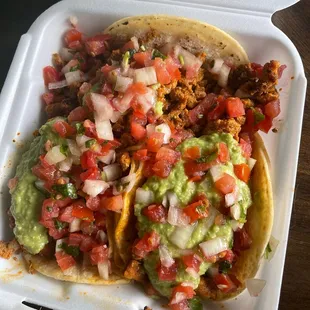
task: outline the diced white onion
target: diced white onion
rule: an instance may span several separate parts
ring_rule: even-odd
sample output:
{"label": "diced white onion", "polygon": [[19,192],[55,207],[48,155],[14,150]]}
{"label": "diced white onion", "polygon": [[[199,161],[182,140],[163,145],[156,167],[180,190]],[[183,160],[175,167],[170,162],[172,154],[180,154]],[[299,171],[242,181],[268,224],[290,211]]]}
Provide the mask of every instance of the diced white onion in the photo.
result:
{"label": "diced white onion", "polygon": [[106,262],[98,263],[98,270],[100,277],[106,280],[110,279],[109,278],[109,263],[107,260]]}
{"label": "diced white onion", "polygon": [[103,172],[105,173],[106,181],[114,181],[121,177],[122,173],[122,170],[119,164],[117,163],[113,164],[111,164],[102,168]]}
{"label": "diced white onion", "polygon": [[159,255],[161,263],[163,266],[168,268],[172,266],[175,262],[175,261],[172,257],[170,252],[166,246],[164,245],[160,245],[159,250]]}
{"label": "diced white onion", "polygon": [[90,96],[91,101],[93,105],[95,112],[95,119],[97,119],[99,121],[105,121],[110,119],[113,115],[114,110],[110,103],[110,101],[103,95],[95,93],[91,93]]}
{"label": "diced white onion", "polygon": [[68,86],[68,84],[66,80],[61,80],[63,81],[53,82],[48,84],[48,89],[50,90],[63,88],[67,86]]}
{"label": "diced white onion", "polygon": [[185,293],[181,292],[177,292],[171,300],[170,303],[171,305],[181,303],[179,302],[183,302],[182,301],[187,299],[187,295]]}
{"label": "diced white onion", "polygon": [[224,63],[221,68],[219,74],[218,80],[218,84],[222,87],[226,87],[227,85],[229,75],[231,68]]}
{"label": "diced white onion", "polygon": [[109,72],[108,77],[109,82],[113,84],[114,85],[115,85],[117,78],[117,77],[121,75],[121,68],[116,68],[118,69],[115,69]]}
{"label": "diced white onion", "polygon": [[216,255],[228,249],[229,247],[227,242],[223,239],[219,237],[216,237],[216,238],[209,240],[199,244],[199,246],[203,252],[206,257],[208,257]]}
{"label": "diced white onion", "polygon": [[148,86],[149,85],[156,84],[157,82],[157,78],[155,68],[156,67],[153,66],[149,67],[145,67],[140,69],[136,69],[134,73],[134,79],[135,83],[140,82],[141,82]]}
{"label": "diced white onion", "polygon": [[151,134],[155,132],[155,127],[157,127],[153,124],[149,124],[146,126],[147,136],[148,137],[150,137]]}
{"label": "diced white onion", "polygon": [[231,220],[230,225],[231,223],[231,227],[234,232],[240,229],[242,229],[242,228],[244,224],[245,223],[241,223],[236,220]]}
{"label": "diced white onion", "polygon": [[80,163],[80,156],[76,156],[72,155],[71,157],[73,161],[74,166],[75,165],[79,165]]}
{"label": "diced white onion", "polygon": [[63,251],[62,247],[61,247],[63,243],[67,242],[67,238],[61,238],[63,239],[59,239],[56,241],[55,252],[58,252]]}
{"label": "diced white onion", "polygon": [[[68,139],[66,140],[71,154],[75,156],[80,156],[81,154],[81,152],[76,142],[77,141],[75,141],[71,139]],[[80,137],[82,136],[77,136],[77,138]],[[85,146],[85,141],[84,144]],[[85,135],[84,137],[86,137]],[[90,137],[89,139],[91,139]]]}
{"label": "diced white onion", "polygon": [[214,183],[215,182],[218,181],[221,177],[222,179],[223,173],[221,165],[215,165],[210,168],[210,172]]}
{"label": "diced white onion", "polygon": [[209,213],[208,217],[204,219],[204,223],[200,228],[200,233],[202,236],[207,234],[207,233],[212,225],[214,224],[215,218],[219,213],[218,210],[211,206],[209,209]]}
{"label": "diced white onion", "polygon": [[69,19],[70,22],[73,27],[76,27],[78,22],[78,18],[75,16],[70,16]]}
{"label": "diced white onion", "polygon": [[130,104],[134,96],[131,92],[126,92],[124,96],[121,98],[118,97],[113,99],[113,105],[119,112],[123,113],[127,111],[130,107]]}
{"label": "diced white onion", "polygon": [[121,76],[117,76],[115,88],[115,90],[121,92],[125,93],[129,86],[133,83],[133,79],[128,77]]}
{"label": "diced white onion", "polygon": [[97,157],[99,161],[103,162],[103,163],[107,164],[107,165],[115,162],[116,155],[115,150],[109,150],[107,154],[102,156],[99,156]]}
{"label": "diced white onion", "polygon": [[118,111],[114,110],[110,120],[111,120],[112,123],[116,123],[119,119],[121,117],[121,113]]}
{"label": "diced white onion", "polygon": [[238,201],[239,193],[239,189],[237,185],[234,188],[233,192],[229,193],[225,195],[225,206],[228,207],[232,206],[233,205]]}
{"label": "diced white onion", "polygon": [[75,232],[80,230],[81,219],[77,218],[73,218],[75,219],[69,224],[69,232]]}
{"label": "diced white onion", "polygon": [[164,123],[162,124],[161,124],[155,127],[155,131],[158,132],[163,133],[164,135],[163,144],[166,144],[170,142],[171,132],[171,130],[168,124]]}
{"label": "diced white onion", "polygon": [[256,163],[256,159],[252,158],[249,158],[248,161],[248,165],[250,169],[251,170],[252,170]]}
{"label": "diced white onion", "polygon": [[107,235],[103,230],[99,230],[97,233],[96,237],[100,242],[101,243],[103,244],[107,243],[108,240]]}
{"label": "diced white onion", "polygon": [[246,279],[246,288],[247,288],[249,293],[251,297],[257,297],[261,292],[265,286],[266,285],[266,281],[261,279],[255,279],[251,278],[253,279]]}
{"label": "diced white onion", "polygon": [[167,220],[171,225],[176,226],[183,227],[189,225],[190,221],[190,218],[184,213],[182,209],[177,207],[173,205],[170,205],[168,212],[168,218]]}
{"label": "diced white onion", "polygon": [[113,140],[114,138],[111,124],[109,120],[103,121],[98,121],[95,117],[95,121],[97,133],[99,138],[106,140]]}
{"label": "diced white onion", "polygon": [[220,58],[218,58],[214,60],[214,64],[212,68],[209,69],[210,72],[214,74],[219,74],[221,68],[224,62],[224,60]]}
{"label": "diced white onion", "polygon": [[69,73],[71,68],[76,66],[80,64],[79,63],[77,59],[73,59],[71,60],[63,67],[61,71],[62,71],[63,75],[64,74]]}
{"label": "diced white onion", "polygon": [[179,204],[179,200],[177,196],[174,192],[168,191],[166,194],[168,199],[169,205],[170,206],[179,206],[180,202]]}
{"label": "diced white onion", "polygon": [[187,267],[185,270],[190,276],[194,278],[198,278],[200,277],[199,273],[194,270],[194,268]]}
{"label": "diced white onion", "polygon": [[66,156],[60,151],[60,147],[59,145],[54,147],[48,151],[44,158],[47,162],[48,164],[53,165],[58,163],[66,159]]}
{"label": "diced white onion", "polygon": [[61,48],[59,53],[62,60],[67,61],[68,61],[72,60],[74,55],[72,55],[74,54],[70,52],[70,49],[66,48]]}
{"label": "diced white onion", "polygon": [[[92,140],[93,139],[84,135],[77,135],[76,137],[76,141],[81,153],[87,151],[85,150],[89,150],[88,149],[85,144],[85,142],[90,141],[88,140]],[[70,149],[70,144],[69,147]],[[77,154],[76,156],[78,156]],[[71,149],[70,150],[71,152]]]}
{"label": "diced white onion", "polygon": [[132,173],[127,176],[123,177],[120,181],[121,181],[121,184],[127,184],[127,185],[124,190],[126,192],[127,192],[131,191],[134,186],[136,182],[136,173]]}
{"label": "diced white onion", "polygon": [[238,220],[240,219],[241,212],[241,208],[239,204],[240,203],[235,203],[234,205],[230,207],[230,213],[233,219]]}
{"label": "diced white onion", "polygon": [[153,192],[148,190],[144,190],[143,188],[139,188],[136,190],[135,201],[136,203],[140,203],[144,205],[148,205],[154,201],[154,194]]}
{"label": "diced white onion", "polygon": [[65,73],[65,77],[68,84],[69,85],[71,85],[77,82],[81,82],[83,79],[83,72],[79,70],[74,71]]}
{"label": "diced white onion", "polygon": [[72,166],[73,160],[71,157],[67,157],[67,158],[59,163],[59,170],[65,172],[69,171],[70,170]]}
{"label": "diced white onion", "polygon": [[134,48],[137,52],[139,49],[139,45],[137,37],[136,38],[135,36],[131,38],[132,43],[133,41]]}
{"label": "diced white onion", "polygon": [[104,181],[98,180],[87,180],[84,182],[83,191],[92,197],[96,197],[99,194],[105,191],[109,186],[109,184]]}
{"label": "diced white onion", "polygon": [[181,249],[185,249],[189,240],[190,240],[192,234],[196,226],[196,223],[192,225],[188,225],[184,227],[176,227],[169,237],[169,240],[175,245]]}
{"label": "diced white onion", "polygon": [[154,106],[155,102],[155,93],[153,89],[149,88],[147,88],[147,92],[144,94],[138,95],[137,94],[135,98],[141,109],[145,114]]}
{"label": "diced white onion", "polygon": [[176,57],[182,56],[184,61],[184,65],[182,65],[186,68],[194,67],[195,68],[198,70],[201,66],[203,62],[198,58],[194,55],[180,46],[178,45],[176,45],[174,49],[175,58]]}

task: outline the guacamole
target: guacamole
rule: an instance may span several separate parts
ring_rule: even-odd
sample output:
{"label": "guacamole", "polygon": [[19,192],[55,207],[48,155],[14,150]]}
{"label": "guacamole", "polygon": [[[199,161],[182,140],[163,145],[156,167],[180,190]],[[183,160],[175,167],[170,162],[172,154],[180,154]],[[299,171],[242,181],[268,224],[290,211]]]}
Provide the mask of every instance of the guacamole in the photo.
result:
{"label": "guacamole", "polygon": [[[222,237],[227,243],[231,245],[233,240],[233,231],[231,225],[231,221],[227,220],[225,224],[220,226],[214,224],[214,218],[219,213],[217,209],[223,196],[216,191],[210,172],[207,172],[200,182],[190,182],[184,170],[184,161],[182,158],[174,167],[169,175],[166,179],[162,179],[155,176],[149,178],[142,188],[154,192],[155,203],[162,204],[164,197],[168,191],[175,193],[178,198],[180,203],[180,207],[186,207],[198,193],[205,193],[212,207],[211,208],[208,217],[198,220],[194,225],[193,231],[185,249],[197,250],[200,243],[217,237]],[[238,143],[231,135],[224,133],[214,133],[208,136],[188,139],[178,146],[177,150],[183,153],[188,148],[194,146],[199,146],[201,150],[202,154],[209,154],[216,148],[219,142],[225,142],[229,150],[230,160],[225,164],[219,164],[222,171],[235,177],[237,185],[239,189],[239,204],[241,208],[241,213],[240,222],[244,222],[246,217],[247,208],[251,205],[251,195],[250,190],[247,184],[237,178],[234,173],[234,164],[240,164],[246,162]],[[185,271],[185,267],[180,263],[178,266],[176,281],[159,281],[156,270],[159,260],[159,251],[157,250],[144,257],[144,265],[150,280],[155,288],[164,296],[170,296],[172,288],[177,284],[183,282],[192,282],[196,288],[199,283],[199,277],[195,278]],[[169,240],[175,229],[183,229],[178,227],[173,226],[167,222],[163,223],[155,223],[151,221],[145,216],[141,212],[145,205],[139,204],[135,204],[135,213],[138,219],[139,236],[141,237],[147,232],[154,230],[160,235],[160,243],[167,246],[173,258],[177,258],[183,255],[184,249],[181,249]],[[205,273],[212,264],[204,261],[200,267],[199,274],[201,275]]]}
{"label": "guacamole", "polygon": [[29,149],[24,153],[16,171],[16,176],[18,181],[16,187],[11,191],[12,199],[11,211],[15,221],[14,233],[17,240],[29,253],[36,254],[40,252],[48,242],[48,236],[46,228],[39,223],[39,219],[41,214],[41,209],[42,203],[45,198],[44,193],[39,190],[35,185],[37,178],[32,172],[32,168],[38,161],[39,157],[43,151],[45,142],[49,140],[54,144],[62,144],[66,143],[66,140],[61,138],[52,130],[52,126],[56,120],[60,120],[58,119],[52,119],[40,128],[40,136],[36,137],[30,145]]}

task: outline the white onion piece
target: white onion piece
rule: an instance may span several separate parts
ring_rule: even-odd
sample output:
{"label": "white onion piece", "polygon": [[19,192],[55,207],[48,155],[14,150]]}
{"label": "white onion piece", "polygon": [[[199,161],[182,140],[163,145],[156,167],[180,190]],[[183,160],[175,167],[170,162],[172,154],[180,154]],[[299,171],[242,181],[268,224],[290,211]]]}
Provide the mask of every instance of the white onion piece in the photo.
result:
{"label": "white onion piece", "polygon": [[71,85],[75,83],[83,81],[83,72],[79,70],[74,71],[65,73],[65,77],[68,84],[69,85]]}
{"label": "white onion piece", "polygon": [[246,287],[251,297],[257,297],[261,292],[265,286],[266,285],[266,281],[261,279],[255,279],[251,278],[253,279],[246,279]]}
{"label": "white onion piece", "polygon": [[119,111],[115,111],[114,109],[113,114],[110,119],[110,120],[112,123],[116,123],[119,119],[121,117],[121,113]]}
{"label": "white onion piece", "polygon": [[179,200],[177,196],[174,192],[168,191],[166,194],[168,199],[169,205],[170,206],[179,206],[180,202],[179,204]]}
{"label": "white onion piece", "polygon": [[235,97],[238,97],[242,99],[243,98],[249,98],[250,96],[249,94],[240,89],[238,89],[235,93]]}
{"label": "white onion piece", "polygon": [[147,92],[144,94],[140,95],[136,95],[136,98],[135,98],[137,102],[140,106],[142,110],[145,114],[155,105],[155,93],[153,89],[149,88],[147,88]]}
{"label": "white onion piece", "polygon": [[75,16],[70,16],[69,19],[70,22],[73,27],[76,27],[78,22],[78,18]]}
{"label": "white onion piece", "polygon": [[155,132],[155,127],[157,127],[153,124],[148,124],[146,127],[147,137],[150,137],[151,134]]}
{"label": "white onion piece", "polygon": [[133,36],[135,37],[132,37],[130,40],[133,42],[134,48],[137,52],[139,49],[139,45],[137,37]]}
{"label": "white onion piece", "polygon": [[121,68],[116,68],[118,69],[115,69],[109,72],[108,75],[108,79],[111,84],[115,85],[117,78],[117,77],[121,75]]}
{"label": "white onion piece", "polygon": [[70,49],[66,48],[61,48],[59,53],[62,60],[67,61],[68,61],[72,60],[74,55],[72,55],[74,54],[70,52]]}
{"label": "white onion piece", "polygon": [[182,209],[177,207],[173,205],[170,205],[168,212],[168,220],[167,218],[168,223],[174,226],[184,227],[190,224],[190,218],[184,213]]}
{"label": "white onion piece", "polygon": [[135,201],[136,203],[140,203],[144,205],[148,205],[154,201],[154,194],[153,192],[148,190],[144,190],[143,188],[139,188],[136,190]]}
{"label": "white onion piece", "polygon": [[185,293],[181,292],[177,292],[171,300],[170,303],[171,305],[180,303],[181,302],[187,299],[187,295]]}
{"label": "white onion piece", "polygon": [[170,142],[171,132],[171,130],[168,124],[164,123],[162,124],[161,124],[155,127],[155,131],[158,132],[163,133],[164,135],[163,144],[166,144]]}
{"label": "white onion piece", "polygon": [[77,218],[73,218],[75,219],[69,224],[69,232],[75,232],[80,230],[81,219]]}
{"label": "white onion piece", "polygon": [[115,162],[116,155],[115,150],[109,150],[107,154],[102,156],[99,156],[97,157],[99,161],[103,162],[103,163],[107,164],[107,165]]}
{"label": "white onion piece", "polygon": [[106,280],[110,279],[109,278],[109,263],[107,260],[106,262],[98,263],[98,272],[101,278],[105,279]]}
{"label": "white onion piece", "polygon": [[61,80],[63,81],[53,82],[48,84],[48,89],[50,90],[63,88],[67,86],[68,86],[68,84],[66,80]]}
{"label": "white onion piece", "polygon": [[87,180],[84,182],[83,191],[92,197],[96,197],[99,194],[105,191],[109,186],[109,184],[104,181],[98,180]]}
{"label": "white onion piece", "polygon": [[212,177],[213,181],[214,182],[218,181],[222,177],[224,173],[223,173],[221,165],[215,165],[210,168],[210,173]]}
{"label": "white onion piece", "polygon": [[248,165],[250,169],[251,170],[252,170],[256,163],[256,159],[252,158],[249,158],[248,161]]}
{"label": "white onion piece", "polygon": [[121,76],[117,76],[116,80],[115,89],[117,91],[125,93],[129,86],[133,83],[133,79],[128,77]]}
{"label": "white onion piece", "polygon": [[196,226],[196,223],[192,225],[188,225],[184,227],[176,227],[172,233],[170,234],[169,239],[172,243],[181,249],[186,249],[187,244],[190,239],[193,232]]}
{"label": "white onion piece", "polygon": [[176,57],[182,56],[184,61],[184,65],[182,65],[186,68],[193,67],[198,70],[201,66],[203,62],[198,58],[194,55],[180,46],[178,45],[176,45],[174,49],[175,58]]}
{"label": "white onion piece", "polygon": [[124,191],[127,192],[131,191],[135,184],[136,180],[136,173],[132,173],[127,176],[123,177],[120,181],[121,181],[121,184],[129,184],[125,187]]}
{"label": "white onion piece", "polygon": [[[68,139],[66,140],[71,154],[75,156],[80,156],[81,154],[81,152],[76,142],[77,141],[75,141],[71,139]],[[85,141],[84,144],[85,146]],[[80,135],[79,137],[81,137]],[[84,137],[86,137],[85,135]],[[89,139],[91,139],[90,137]]]}
{"label": "white onion piece", "polygon": [[63,239],[59,239],[56,241],[55,252],[59,252],[63,251],[62,247],[61,247],[63,243],[67,242],[67,238],[61,238]]}
{"label": "white onion piece", "polygon": [[168,201],[167,195],[164,195],[162,202],[162,205],[166,208],[169,206]]}
{"label": "white onion piece", "polygon": [[223,239],[219,237],[216,237],[216,238],[209,240],[199,244],[199,246],[203,252],[206,257],[208,257],[216,255],[228,249],[229,249],[228,243]]}
{"label": "white onion piece", "polygon": [[209,214],[207,218],[204,219],[204,223],[203,226],[200,227],[200,234],[202,235],[206,235],[211,226],[214,224],[215,218],[219,213],[215,208],[211,206],[209,210]]}
{"label": "white onion piece", "polygon": [[194,270],[194,268],[187,267],[185,270],[190,276],[194,278],[198,278],[200,277],[199,273]]}
{"label": "white onion piece", "polygon": [[47,162],[49,165],[53,165],[58,163],[66,159],[66,156],[60,151],[60,147],[59,145],[54,147],[48,151],[44,158]]}
{"label": "white onion piece", "polygon": [[130,107],[130,104],[134,96],[131,92],[127,92],[123,97],[124,98],[114,98],[113,101],[113,105],[119,112],[123,113],[127,111]]}
{"label": "white onion piece", "polygon": [[114,110],[110,103],[110,101],[103,95],[95,93],[91,93],[90,96],[91,101],[93,105],[95,112],[95,119],[97,119],[99,121],[105,121],[110,119],[113,115]]}
{"label": "white onion piece", "polygon": [[122,170],[119,164],[115,163],[116,164],[111,164],[102,168],[103,172],[104,172],[106,177],[106,181],[114,181],[121,177],[122,173]]}
{"label": "white onion piece", "polygon": [[[84,135],[77,135],[76,137],[76,141],[81,153],[82,153],[89,149],[86,147],[85,142],[90,141],[88,140],[92,140],[93,139]],[[77,154],[76,156],[78,156]]]}
{"label": "white onion piece", "polygon": [[103,121],[98,121],[95,116],[95,121],[97,133],[99,138],[106,140],[113,140],[114,138],[111,124],[109,120]]}
{"label": "white onion piece", "polygon": [[214,60],[214,64],[212,68],[209,69],[210,72],[214,74],[219,74],[221,68],[224,62],[224,60],[220,58],[218,58]]}
{"label": "white onion piece", "polygon": [[230,224],[232,229],[234,232],[238,230],[243,228],[244,223],[241,223],[236,220],[231,220]]}
{"label": "white onion piece", "polygon": [[140,82],[141,82],[148,86],[149,85],[156,84],[157,82],[157,78],[155,68],[156,67],[153,66],[149,67],[145,67],[140,69],[136,69],[134,73],[134,79],[135,83]]}
{"label": "white onion piece", "polygon": [[97,233],[96,237],[100,242],[101,243],[103,244],[107,243],[108,240],[107,235],[103,230],[99,230]]}
{"label": "white onion piece", "polygon": [[175,261],[172,257],[170,252],[166,246],[164,245],[160,245],[159,250],[159,255],[161,263],[163,266],[168,268],[172,266],[175,262]]}
{"label": "white onion piece", "polygon": [[221,68],[219,74],[218,80],[218,84],[222,87],[226,87],[227,85],[229,75],[231,68],[229,67],[224,63]]}
{"label": "white onion piece", "polygon": [[229,193],[225,195],[225,205],[226,207],[230,207],[235,204],[238,200],[239,194],[239,189],[237,185],[234,188],[233,192]]}
{"label": "white onion piece", "polygon": [[240,219],[241,212],[241,208],[239,204],[240,203],[238,203],[234,204],[231,208],[230,206],[230,213],[233,219],[238,220]]}
{"label": "white onion piece", "polygon": [[69,171],[70,170],[72,166],[73,160],[71,157],[67,157],[67,158],[59,163],[59,170],[65,172]]}
{"label": "white onion piece", "polygon": [[69,73],[71,68],[76,66],[80,64],[79,63],[77,59],[73,59],[71,60],[62,68],[61,72],[64,74],[68,73],[68,71]]}

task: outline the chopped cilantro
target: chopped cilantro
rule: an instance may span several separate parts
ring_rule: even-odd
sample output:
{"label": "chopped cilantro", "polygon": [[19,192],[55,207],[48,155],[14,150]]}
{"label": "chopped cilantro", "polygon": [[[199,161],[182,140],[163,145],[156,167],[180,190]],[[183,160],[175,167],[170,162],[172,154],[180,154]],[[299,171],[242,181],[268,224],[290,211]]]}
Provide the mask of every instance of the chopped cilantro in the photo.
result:
{"label": "chopped cilantro", "polygon": [[91,148],[96,142],[96,140],[95,139],[91,139],[85,142],[85,147],[87,148]]}
{"label": "chopped cilantro", "polygon": [[80,135],[84,134],[85,130],[85,129],[82,122],[79,122],[75,124],[76,129],[78,134],[82,134]]}
{"label": "chopped cilantro", "polygon": [[196,160],[197,163],[207,163],[211,162],[216,159],[218,155],[217,150],[216,152],[209,154],[205,156],[201,157],[197,159]]}
{"label": "chopped cilantro", "polygon": [[159,58],[163,59],[163,60],[167,58],[167,57],[158,50],[157,49],[153,49],[152,54],[152,59]]}
{"label": "chopped cilantro", "polygon": [[265,119],[265,115],[259,111],[253,108],[252,109],[252,110],[254,114],[254,125],[256,125]]}
{"label": "chopped cilantro", "polygon": [[77,195],[75,186],[71,183],[66,183],[68,184],[60,184],[54,185],[53,184],[52,189],[59,193],[64,197],[69,197],[72,199],[77,199],[78,197]]}
{"label": "chopped cilantro", "polygon": [[94,84],[92,87],[91,87],[89,91],[84,94],[82,101],[83,106],[87,105],[86,104],[85,100],[86,100],[87,95],[88,95],[93,92],[95,93],[99,91],[101,88],[101,84],[99,83]]}
{"label": "chopped cilantro", "polygon": [[69,71],[71,72],[76,71],[80,69],[80,65],[78,64],[75,66],[71,67]]}
{"label": "chopped cilantro", "polygon": [[196,298],[193,298],[189,300],[188,301],[189,305],[191,310],[203,310],[203,306],[201,300],[199,298],[195,297]]}
{"label": "chopped cilantro", "polygon": [[232,268],[232,264],[229,262],[225,260],[223,262],[222,260],[219,264],[219,272],[222,273],[227,273],[229,270],[230,269]]}
{"label": "chopped cilantro", "polygon": [[60,220],[55,219],[54,221],[55,227],[57,230],[61,230],[67,226],[67,223],[59,221]]}
{"label": "chopped cilantro", "polygon": [[76,258],[79,255],[80,251],[78,246],[72,246],[67,244],[63,242],[59,247],[64,250],[67,254],[72,256]]}
{"label": "chopped cilantro", "polygon": [[134,49],[130,49],[128,50],[129,54],[129,59],[133,57],[133,56],[136,52],[136,50]]}
{"label": "chopped cilantro", "polygon": [[68,154],[68,146],[64,144],[63,143],[60,147],[60,151],[63,155],[67,156]]}
{"label": "chopped cilantro", "polygon": [[196,212],[201,215],[205,214],[206,212],[206,205],[202,204],[197,206],[196,207]]}
{"label": "chopped cilantro", "polygon": [[51,212],[53,208],[51,206],[47,206],[46,208],[48,212]]}

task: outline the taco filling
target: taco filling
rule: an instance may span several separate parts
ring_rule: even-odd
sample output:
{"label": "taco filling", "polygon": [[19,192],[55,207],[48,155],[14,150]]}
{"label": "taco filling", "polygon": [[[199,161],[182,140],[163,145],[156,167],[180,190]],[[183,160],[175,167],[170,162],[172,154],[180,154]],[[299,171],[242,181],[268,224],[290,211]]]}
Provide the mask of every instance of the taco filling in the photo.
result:
{"label": "taco filling", "polygon": [[[244,285],[242,276],[237,277],[239,271],[238,262],[243,262],[245,249],[248,257],[259,257],[272,224],[270,187],[263,146],[255,134],[258,130],[268,133],[280,111],[279,94],[275,87],[285,67],[273,60],[263,65],[249,63],[245,52],[234,39],[212,26],[203,24],[203,33],[199,22],[171,17],[148,16],[152,29],[141,19],[130,18],[114,24],[101,34],[86,38],[75,26],[65,34],[65,46],[58,54],[53,54],[53,66],[46,66],[43,71],[45,84],[48,89],[43,98],[49,120],[41,129],[17,168],[16,176],[10,183],[12,198],[11,212],[15,221],[14,233],[27,258],[37,270],[49,276],[64,280],[101,284],[112,283],[125,277],[143,283],[150,295],[159,294],[169,298],[171,309],[189,309],[196,292],[205,297],[219,299],[239,290]],[[266,205],[266,224],[262,234],[259,227],[248,226],[255,213],[256,201]],[[180,25],[186,21],[194,33],[203,34],[197,42],[180,31]],[[174,38],[162,34],[164,20]],[[265,182],[264,194],[259,185]],[[260,234],[264,237],[258,240],[255,236]]]}

